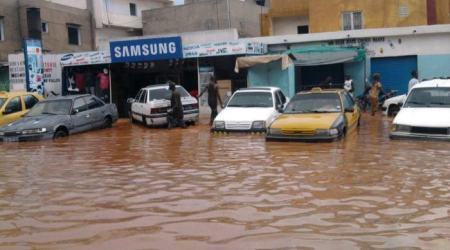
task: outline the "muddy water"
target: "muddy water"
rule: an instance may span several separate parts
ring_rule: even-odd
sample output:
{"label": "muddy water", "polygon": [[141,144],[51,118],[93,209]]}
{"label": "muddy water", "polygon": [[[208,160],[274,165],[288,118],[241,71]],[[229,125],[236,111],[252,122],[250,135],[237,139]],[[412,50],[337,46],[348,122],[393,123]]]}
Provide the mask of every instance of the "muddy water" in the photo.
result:
{"label": "muddy water", "polygon": [[386,119],[365,117],[362,128],[341,142],[322,144],[284,143],[268,143],[259,135],[212,136],[204,125],[186,130],[152,130],[122,121],[112,129],[82,134],[60,141],[1,145],[0,178],[0,249],[288,249],[299,248],[338,249],[397,248],[450,249],[450,144],[442,142],[390,141],[386,136],[390,122]]}

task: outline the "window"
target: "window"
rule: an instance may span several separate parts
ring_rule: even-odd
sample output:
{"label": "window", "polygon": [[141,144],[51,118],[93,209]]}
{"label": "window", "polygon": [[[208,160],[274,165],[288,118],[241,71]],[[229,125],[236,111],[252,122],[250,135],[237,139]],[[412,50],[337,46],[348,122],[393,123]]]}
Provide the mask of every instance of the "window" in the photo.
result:
{"label": "window", "polygon": [[22,111],[22,105],[20,97],[13,97],[6,106],[5,109],[5,114],[10,114]]}
{"label": "window", "polygon": [[355,104],[351,96],[347,93],[345,93],[343,97],[343,101],[345,110],[348,110],[353,109],[353,108]]}
{"label": "window", "polygon": [[280,97],[283,104],[285,104],[287,100],[284,94],[280,91],[278,91],[278,93]]}
{"label": "window", "polygon": [[363,28],[362,16],[362,12],[343,12],[342,14],[343,30],[358,30]]}
{"label": "window", "polygon": [[48,23],[44,22],[41,23],[42,27],[42,32],[44,33],[48,33]]}
{"label": "window", "polygon": [[39,100],[35,97],[32,95],[26,95],[25,97],[24,95],[24,99],[25,107],[27,110],[32,108],[35,104],[39,102]]}
{"label": "window", "polygon": [[[170,99],[171,95],[171,91],[167,88],[161,88],[157,89],[154,89],[150,91],[150,101],[157,100],[159,100]],[[180,95],[181,97],[185,97],[189,96],[189,93],[182,87],[178,86],[177,85],[176,90]]]}
{"label": "window", "polygon": [[277,108],[281,105],[282,105],[281,97],[280,96],[278,92],[278,91],[274,93],[275,97],[275,108]]}
{"label": "window", "polygon": [[137,16],[137,10],[136,5],[135,3],[131,3],[129,4],[130,10],[130,15],[133,16]]}
{"label": "window", "polygon": [[70,45],[81,45],[80,29],[80,25],[70,24],[67,26],[68,30],[68,40]]}
{"label": "window", "polygon": [[4,27],[4,17],[0,17],[0,41],[4,41],[5,40]]}
{"label": "window", "polygon": [[245,108],[254,107],[259,107],[266,108],[273,107],[274,104],[272,94],[269,92],[238,92],[240,93],[235,93],[229,102],[227,106],[230,107],[241,107]]}
{"label": "window", "polygon": [[147,97],[147,92],[149,92],[145,90],[140,97],[139,102],[142,103],[146,103]]}
{"label": "window", "polygon": [[97,99],[91,96],[92,97],[87,97],[86,96],[85,101],[87,104],[87,108],[89,109],[93,109],[98,108],[103,106],[103,103],[98,101]]}
{"label": "window", "polygon": [[83,112],[87,110],[88,108],[87,104],[85,103],[84,98],[78,98],[76,99],[75,100],[73,106],[73,110],[77,113]]}
{"label": "window", "polygon": [[298,26],[297,29],[297,34],[308,34],[309,32],[309,26],[307,25],[303,26]]}

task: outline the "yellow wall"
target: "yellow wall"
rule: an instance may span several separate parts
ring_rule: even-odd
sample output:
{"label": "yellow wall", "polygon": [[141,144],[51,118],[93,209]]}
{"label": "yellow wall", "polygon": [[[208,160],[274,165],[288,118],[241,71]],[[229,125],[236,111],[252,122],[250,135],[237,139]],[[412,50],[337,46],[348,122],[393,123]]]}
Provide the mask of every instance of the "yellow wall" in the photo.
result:
{"label": "yellow wall", "polygon": [[[309,28],[311,33],[337,31],[342,30],[342,12],[347,11],[363,11],[363,28],[379,28],[427,25],[427,0],[271,0],[271,8],[268,13],[262,16],[262,25],[261,30],[263,35],[273,35],[272,20],[277,17],[300,16],[305,16],[309,17]],[[436,5],[437,21],[439,24],[450,23],[450,0],[436,0]],[[406,17],[400,17],[399,12],[399,8],[403,5],[407,6],[410,14]]]}

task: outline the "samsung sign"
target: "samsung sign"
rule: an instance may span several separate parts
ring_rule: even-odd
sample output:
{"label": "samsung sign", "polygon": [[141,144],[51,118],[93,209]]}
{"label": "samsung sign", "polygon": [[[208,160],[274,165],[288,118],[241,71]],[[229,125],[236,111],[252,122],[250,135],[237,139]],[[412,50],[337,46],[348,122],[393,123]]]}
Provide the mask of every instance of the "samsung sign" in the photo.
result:
{"label": "samsung sign", "polygon": [[178,59],[183,57],[183,51],[182,46],[181,37],[163,37],[165,38],[143,39],[136,40],[116,41],[110,42],[111,61],[114,63],[123,62],[140,62],[160,60],[174,59]]}

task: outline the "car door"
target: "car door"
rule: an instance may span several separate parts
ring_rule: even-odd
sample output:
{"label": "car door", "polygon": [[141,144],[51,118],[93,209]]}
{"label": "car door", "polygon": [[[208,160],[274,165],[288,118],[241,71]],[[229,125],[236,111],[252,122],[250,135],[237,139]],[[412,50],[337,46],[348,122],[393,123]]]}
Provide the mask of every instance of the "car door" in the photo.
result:
{"label": "car door", "polygon": [[357,107],[352,97],[346,92],[345,91],[342,95],[344,107],[345,116],[347,121],[347,130],[349,130],[356,126],[360,117],[359,116],[359,112]]}
{"label": "car door", "polygon": [[79,97],[74,100],[72,109],[71,118],[74,126],[73,131],[75,133],[82,132],[91,129],[91,113],[88,109],[87,103],[86,103],[84,98],[83,97]]}
{"label": "car door", "polygon": [[139,101],[141,97],[142,93],[143,95],[144,90],[140,90],[136,96],[135,100],[132,104],[132,112],[133,118],[137,120],[142,121],[142,110],[141,108],[142,106]]}
{"label": "car door", "polygon": [[2,114],[3,116],[2,122],[3,124],[7,124],[15,121],[21,118],[21,116],[26,112],[23,108],[23,104],[21,96],[17,96],[15,97],[10,98],[6,104]]}
{"label": "car door", "polygon": [[93,96],[87,96],[89,97],[84,97],[88,110],[90,113],[91,126],[94,128],[99,127],[103,126],[105,115],[106,117],[105,112],[104,103],[97,98]]}

